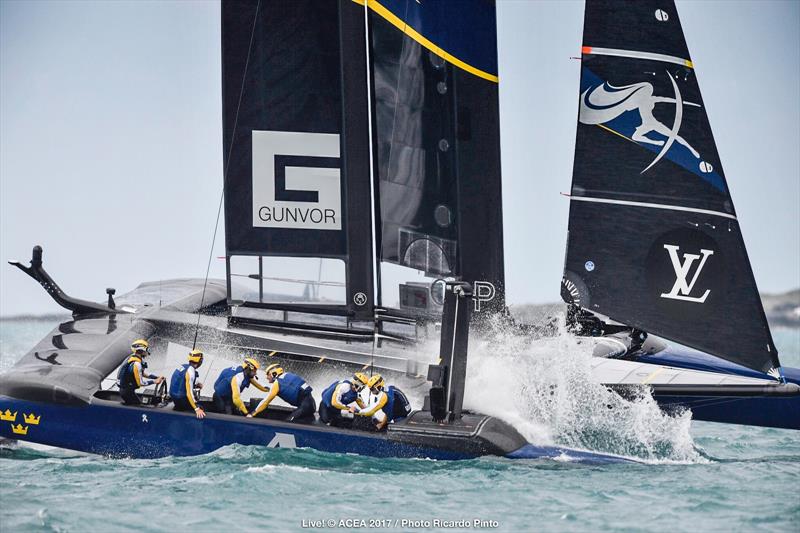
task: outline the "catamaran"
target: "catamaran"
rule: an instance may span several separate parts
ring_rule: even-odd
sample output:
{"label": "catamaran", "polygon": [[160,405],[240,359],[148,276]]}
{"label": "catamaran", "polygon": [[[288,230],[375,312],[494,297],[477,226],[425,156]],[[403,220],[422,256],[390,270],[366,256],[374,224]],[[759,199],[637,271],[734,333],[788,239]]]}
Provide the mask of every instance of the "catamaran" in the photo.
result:
{"label": "catamaran", "polygon": [[[143,457],[198,454],[235,443],[402,457],[463,458],[491,454],[517,458],[569,456],[577,460],[616,461],[616,457],[554,446],[534,446],[503,420],[462,410],[470,316],[502,311],[502,242],[486,232],[501,225],[495,5],[481,1],[415,7],[401,2],[354,2],[350,0],[253,1],[221,2],[226,280],[176,280],[147,283],[120,297],[110,288],[105,304],[76,299],[64,293],[43,267],[43,249],[35,246],[29,266],[13,263],[40,283],[57,302],[74,313],[0,378],[0,436],[97,453]],[[142,394],[143,407],[122,405],[113,379],[134,338],[150,342],[149,371],[167,375],[197,346],[215,358],[204,372],[211,376],[240,354],[275,361],[307,377],[318,391],[353,368],[390,373],[392,382],[426,389],[424,406],[382,432],[285,421],[285,409],[269,407],[266,418],[250,419],[211,412],[204,420],[171,409],[163,387]],[[309,264],[318,271],[317,281],[286,273],[285,266],[306,273]],[[280,293],[288,283],[304,287],[302,294]],[[451,32],[451,28],[471,28],[471,32]]]}
{"label": "catamaran", "polygon": [[[204,453],[231,443],[290,446],[383,456],[459,458],[490,454],[512,457],[570,457],[587,460],[618,460],[612,456],[529,443],[505,421],[462,410],[468,327],[505,312],[504,292],[495,9],[492,2],[465,0],[458,3],[393,0],[268,1],[221,2],[226,280],[186,279],[144,283],[121,297],[109,288],[105,304],[68,297],[43,268],[43,250],[36,246],[29,266],[14,262],[72,314],[0,378],[0,436],[98,453],[147,457]],[[621,393],[648,386],[666,408],[692,407],[696,418],[799,428],[800,374],[779,364],[757,293],[673,3],[590,2],[587,7],[581,101],[564,291],[576,330],[598,344],[594,377]],[[211,414],[204,420],[171,410],[164,390],[147,391],[142,407],[121,406],[113,377],[137,338],[149,339],[151,372],[168,374],[194,346],[216,356],[203,372],[212,376],[242,354],[279,362],[306,376],[318,390],[347,371],[374,370],[427,398],[422,407],[383,434],[283,421],[281,408],[269,408],[265,420]],[[656,335],[702,351],[666,345]],[[644,29],[629,36],[632,19]],[[287,286],[303,287],[302,293],[288,294]],[[732,400],[748,409],[725,409]]]}

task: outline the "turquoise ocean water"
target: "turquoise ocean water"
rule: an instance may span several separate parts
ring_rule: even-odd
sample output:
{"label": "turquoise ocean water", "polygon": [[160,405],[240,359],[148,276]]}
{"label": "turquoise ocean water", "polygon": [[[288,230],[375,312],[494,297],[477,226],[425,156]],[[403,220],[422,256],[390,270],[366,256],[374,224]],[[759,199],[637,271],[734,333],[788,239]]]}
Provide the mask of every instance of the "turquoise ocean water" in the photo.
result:
{"label": "turquoise ocean water", "polygon": [[[646,399],[638,405],[618,405],[584,382],[577,363],[570,367],[572,380],[563,381],[564,367],[558,372],[561,394],[541,396],[522,388],[507,390],[487,387],[501,414],[513,410],[508,403],[524,398],[527,407],[515,410],[512,417],[526,436],[638,457],[646,463],[589,466],[560,461],[516,461],[494,458],[455,462],[370,458],[296,450],[232,446],[204,456],[150,460],[114,459],[22,445],[0,449],[0,531],[285,531],[362,529],[372,524],[402,531],[441,530],[552,531],[800,531],[800,433],[791,431],[690,422],[688,414],[674,419],[660,415]],[[0,371],[8,368],[56,324],[53,320],[0,321]],[[539,367],[520,357],[505,357],[494,350],[492,368],[514,372],[532,384],[556,365],[549,361]],[[773,332],[785,366],[800,366],[800,329],[779,329]],[[566,340],[547,345],[541,352],[570,351]],[[436,528],[437,521],[461,521],[462,528]],[[479,394],[470,399],[474,403],[491,401]]]}

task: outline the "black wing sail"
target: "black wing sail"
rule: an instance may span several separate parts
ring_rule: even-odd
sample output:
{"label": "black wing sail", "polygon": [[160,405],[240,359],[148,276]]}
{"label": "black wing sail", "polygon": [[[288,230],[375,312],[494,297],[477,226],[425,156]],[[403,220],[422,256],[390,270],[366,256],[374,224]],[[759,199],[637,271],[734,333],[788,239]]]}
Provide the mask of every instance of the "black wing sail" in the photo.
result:
{"label": "black wing sail", "polygon": [[[256,256],[260,272],[262,257],[331,258],[345,262],[346,297],[342,311],[357,318],[372,318],[373,297],[371,218],[372,197],[369,167],[368,117],[365,30],[363,8],[349,0],[303,0],[281,1],[253,0],[222,1],[222,57],[226,252],[230,272],[231,256]],[[243,276],[261,278],[264,272]]]}
{"label": "black wing sail", "polygon": [[418,270],[433,278],[448,277],[477,283],[476,311],[503,310],[504,288],[495,4],[489,0],[471,0],[420,2],[414,0],[369,1],[371,42],[370,59],[374,84],[374,95],[379,254],[380,260]]}
{"label": "black wing sail", "polygon": [[569,233],[562,296],[587,310],[765,373],[780,367],[779,361],[758,293],[727,184],[673,0],[589,0],[586,5],[579,110],[569,223]]}

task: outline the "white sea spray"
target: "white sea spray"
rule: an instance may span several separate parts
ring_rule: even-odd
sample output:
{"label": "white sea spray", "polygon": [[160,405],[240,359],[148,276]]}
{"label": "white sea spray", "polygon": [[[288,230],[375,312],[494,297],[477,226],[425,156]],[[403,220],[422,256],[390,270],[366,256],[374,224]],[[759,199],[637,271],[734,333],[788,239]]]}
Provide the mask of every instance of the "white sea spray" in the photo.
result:
{"label": "white sea spray", "polygon": [[691,415],[688,411],[670,415],[663,412],[647,391],[634,398],[626,399],[593,380],[591,374],[592,343],[583,341],[566,331],[564,320],[561,316],[555,336],[536,338],[522,336],[498,325],[493,328],[491,334],[471,339],[465,398],[465,407],[501,418],[511,424],[532,443],[558,445],[611,453],[657,462],[696,462],[704,460],[696,449],[690,433]]}

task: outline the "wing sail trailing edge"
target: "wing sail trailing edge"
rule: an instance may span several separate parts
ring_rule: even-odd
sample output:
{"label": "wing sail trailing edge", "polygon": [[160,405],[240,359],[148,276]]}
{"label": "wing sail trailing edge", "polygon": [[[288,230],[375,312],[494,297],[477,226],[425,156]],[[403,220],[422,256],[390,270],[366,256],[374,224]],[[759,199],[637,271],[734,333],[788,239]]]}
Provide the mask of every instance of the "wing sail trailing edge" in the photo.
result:
{"label": "wing sail trailing edge", "polygon": [[368,0],[371,41],[370,57],[374,88],[379,260],[419,270],[431,277],[459,278],[474,284],[477,280],[494,297],[477,311],[503,310],[504,306],[504,286],[496,29],[494,1],[470,0],[419,3],[413,0]]}

